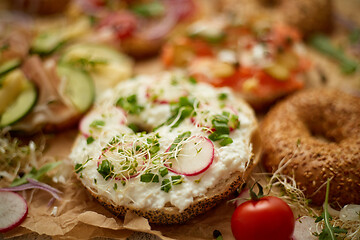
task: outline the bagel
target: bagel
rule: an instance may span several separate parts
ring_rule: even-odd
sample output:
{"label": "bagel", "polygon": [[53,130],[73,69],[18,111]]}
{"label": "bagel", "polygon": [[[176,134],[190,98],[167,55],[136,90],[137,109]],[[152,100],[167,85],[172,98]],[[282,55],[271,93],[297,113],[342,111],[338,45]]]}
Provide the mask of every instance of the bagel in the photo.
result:
{"label": "bagel", "polygon": [[290,25],[300,30],[305,37],[310,36],[310,35],[319,31],[330,31],[332,28],[332,15],[333,9],[331,0],[304,0],[300,1],[296,0],[258,0],[254,1],[240,0],[242,1],[234,0],[223,0],[223,11],[233,13],[241,22],[251,22],[255,19],[262,19],[266,21],[279,21]]}
{"label": "bagel", "polygon": [[[127,211],[132,211],[156,224],[169,224],[182,223],[208,210],[230,196],[245,181],[252,169],[257,164],[258,142],[257,123],[252,109],[243,101],[234,97],[228,88],[216,89],[204,83],[194,83],[180,73],[164,73],[159,75],[147,76],[143,75],[121,83],[114,89],[109,90],[100,96],[94,107],[80,122],[80,133],[75,142],[70,157],[73,161],[78,178],[88,191],[103,205],[118,216],[124,216]],[[219,129],[214,125],[215,116],[219,117],[222,112],[229,121],[225,128],[229,130],[227,137],[218,141],[210,136]],[[226,96],[226,100],[220,100],[219,96]],[[134,131],[134,125],[140,130]],[[188,112],[184,116],[181,112]],[[195,146],[199,146],[195,153]]]}
{"label": "bagel", "polygon": [[311,89],[297,93],[275,106],[265,117],[261,127],[261,135],[263,143],[263,163],[267,171],[274,172],[278,169],[280,162],[284,160],[284,165],[283,173],[294,177],[299,187],[312,202],[317,205],[323,204],[325,196],[325,188],[323,184],[331,178],[329,201],[343,205],[351,203],[360,204],[360,98],[337,90],[327,89]]}
{"label": "bagel", "polygon": [[70,0],[57,1],[55,0],[11,0],[13,1],[8,1],[10,4],[12,9],[25,12],[30,14],[34,14],[42,16],[45,15],[57,14],[61,13],[65,11],[70,2]]}

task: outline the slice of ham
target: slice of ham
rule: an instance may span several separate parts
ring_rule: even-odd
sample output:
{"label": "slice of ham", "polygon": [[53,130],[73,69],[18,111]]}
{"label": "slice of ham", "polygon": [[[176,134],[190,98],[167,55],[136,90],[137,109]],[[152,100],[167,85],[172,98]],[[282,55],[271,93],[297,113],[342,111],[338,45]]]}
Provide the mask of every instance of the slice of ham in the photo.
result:
{"label": "slice of ham", "polygon": [[3,62],[13,59],[24,59],[27,55],[30,47],[30,43],[29,41],[30,37],[28,32],[20,30],[16,31],[13,31],[9,33],[0,40],[0,46],[5,48],[1,53],[0,59],[2,63]]}
{"label": "slice of ham", "polygon": [[54,131],[63,129],[72,126],[80,119],[81,115],[64,97],[59,91],[60,87],[61,81],[57,76],[55,70],[56,65],[51,66],[46,69],[41,59],[37,56],[31,56],[25,60],[22,69],[27,78],[34,82],[37,86],[39,91],[39,98],[37,104],[31,113],[30,113],[21,121],[13,126],[13,130],[20,130],[31,133],[43,129],[46,131]]}

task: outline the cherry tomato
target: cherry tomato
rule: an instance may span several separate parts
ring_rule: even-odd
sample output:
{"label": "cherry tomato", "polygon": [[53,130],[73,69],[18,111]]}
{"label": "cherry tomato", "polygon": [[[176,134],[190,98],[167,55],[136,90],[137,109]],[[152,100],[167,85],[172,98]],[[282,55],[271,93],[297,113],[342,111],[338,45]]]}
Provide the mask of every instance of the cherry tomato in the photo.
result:
{"label": "cherry tomato", "polygon": [[137,25],[137,19],[132,13],[125,11],[121,12],[116,12],[108,14],[105,18],[101,20],[99,24],[99,28],[110,28],[114,33],[118,39],[122,39],[131,36],[136,29]]}
{"label": "cherry tomato", "polygon": [[237,207],[232,216],[231,225],[232,232],[236,240],[290,240],[294,231],[295,221],[292,211],[288,205],[282,199],[272,196],[261,197],[259,200],[250,200],[243,203]]}

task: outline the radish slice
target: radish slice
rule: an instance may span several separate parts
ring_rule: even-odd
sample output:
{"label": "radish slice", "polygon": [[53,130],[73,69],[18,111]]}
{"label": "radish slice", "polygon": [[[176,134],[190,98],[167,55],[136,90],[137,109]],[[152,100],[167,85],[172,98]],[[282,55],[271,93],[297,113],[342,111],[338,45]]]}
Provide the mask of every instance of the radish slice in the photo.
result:
{"label": "radish slice", "polygon": [[[80,131],[84,137],[88,137],[92,135],[96,135],[101,133],[101,129],[106,125],[109,123],[113,123],[121,125],[126,123],[126,118],[125,113],[122,109],[115,107],[112,108],[106,111],[106,113],[103,113],[103,111],[93,111],[86,115],[80,122],[79,127]],[[95,123],[97,122],[98,124]]]}
{"label": "radish slice", "polygon": [[27,215],[28,211],[28,207],[26,202],[25,199],[18,194],[13,192],[0,191],[0,232],[3,233],[8,231],[16,227],[22,223],[25,219]]}
{"label": "radish slice", "polygon": [[315,220],[314,218],[307,216],[305,216],[298,219],[295,224],[295,228],[292,240],[314,240],[318,239],[317,237],[312,234],[314,233],[320,233],[319,230],[321,231],[321,229],[317,229],[316,225]]}
{"label": "radish slice", "polygon": [[[166,164],[169,170],[177,174],[188,176],[192,176],[197,175],[207,170],[213,162],[215,153],[213,143],[207,138],[200,136],[195,136],[190,138],[184,143],[179,146],[180,150],[177,153],[175,148],[175,157],[168,160]],[[170,146],[168,150],[169,152]]]}
{"label": "radish slice", "polygon": [[340,211],[339,217],[340,215],[340,220],[345,221],[359,221],[359,219],[360,205],[352,204],[348,204],[350,205],[345,205]]}

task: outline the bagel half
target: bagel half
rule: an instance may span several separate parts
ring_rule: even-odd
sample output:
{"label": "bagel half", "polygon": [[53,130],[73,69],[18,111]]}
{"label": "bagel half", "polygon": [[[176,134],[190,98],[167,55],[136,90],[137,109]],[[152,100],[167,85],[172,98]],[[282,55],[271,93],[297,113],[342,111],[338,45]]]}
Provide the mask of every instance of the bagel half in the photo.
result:
{"label": "bagel half", "polygon": [[[216,89],[206,84],[200,83],[194,84],[176,74],[165,74],[153,77],[143,76],[119,84],[115,90],[109,91],[104,94],[94,108],[80,123],[81,134],[77,138],[70,156],[74,163],[76,172],[79,179],[88,191],[104,206],[117,216],[124,217],[127,211],[131,211],[148,219],[150,223],[161,224],[179,224],[207,211],[229,197],[245,182],[253,168],[259,162],[260,144],[260,137],[257,127],[256,119],[250,107],[242,100],[235,97],[229,89]],[[212,99],[220,93],[226,90],[229,100],[228,104],[234,104],[234,109],[239,109],[240,128],[232,131],[229,136],[234,137],[234,142],[225,146],[220,146],[218,142],[213,141],[215,155],[210,167],[194,174],[188,174],[184,172],[177,172],[168,164],[161,165],[166,161],[166,154],[171,153],[171,146],[179,132],[190,131],[193,137],[201,135],[204,139],[210,132],[201,130],[202,126],[191,118],[185,120],[177,127],[171,129],[165,124],[153,130],[151,113],[168,107],[166,101],[152,102],[148,99],[142,99],[141,93],[150,92],[154,89],[165,89],[170,92],[173,87],[182,92],[179,88],[189,90],[187,97],[196,96],[202,99],[201,95],[206,98]],[[158,174],[153,155],[146,156],[145,165],[150,167],[145,170],[141,167],[136,169],[140,172],[126,179],[122,177],[121,172],[116,170],[118,164],[124,161],[121,154],[129,150],[128,146],[135,146],[137,142],[141,142],[141,137],[147,138],[154,135],[159,137],[160,148],[159,152],[161,166],[167,167],[169,171],[166,175]],[[135,90],[138,100],[137,104],[144,106],[144,114],[133,115],[129,112],[125,113],[126,119],[119,125],[119,121],[110,121],[105,116],[115,116],[114,108],[106,104],[121,96],[133,95]],[[179,185],[173,185],[169,192],[160,191],[160,183],[166,179],[175,176],[180,176],[183,182]],[[86,123],[91,123],[86,119],[92,116],[97,120],[104,116],[104,126],[103,130],[86,131]],[[111,177],[105,177],[101,175],[99,170],[104,160],[109,160],[113,165]],[[139,135],[130,131],[127,126],[135,122],[141,122],[142,126],[146,126],[147,132]],[[144,173],[150,173],[157,174],[160,180],[146,183],[141,180]],[[113,140],[112,136],[118,136],[119,141],[111,145],[107,139]],[[181,79],[179,84],[170,85],[171,79]],[[94,139],[92,143],[86,143],[90,135]],[[201,110],[197,110],[196,118],[202,115]],[[172,98],[172,94],[164,94]],[[167,120],[162,117],[158,121]],[[192,161],[198,160],[195,156]],[[198,108],[202,106],[201,100]]]}
{"label": "bagel half", "polygon": [[281,162],[285,165],[282,173],[294,177],[298,186],[313,203],[317,205],[323,204],[325,197],[325,184],[327,179],[331,179],[329,201],[343,205],[353,203],[360,204],[360,98],[340,91],[329,89],[311,89],[294,94],[274,107],[267,115],[262,123],[261,134],[264,145],[263,164],[268,171],[275,172]]}

